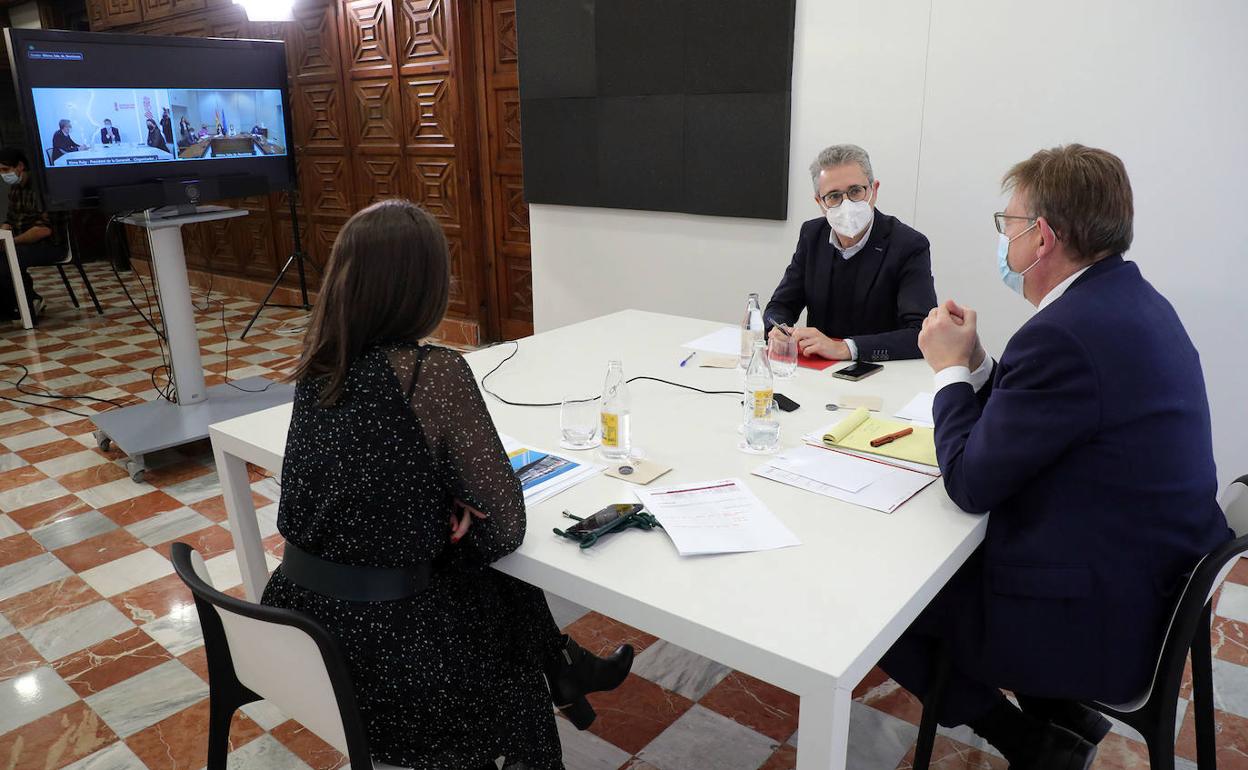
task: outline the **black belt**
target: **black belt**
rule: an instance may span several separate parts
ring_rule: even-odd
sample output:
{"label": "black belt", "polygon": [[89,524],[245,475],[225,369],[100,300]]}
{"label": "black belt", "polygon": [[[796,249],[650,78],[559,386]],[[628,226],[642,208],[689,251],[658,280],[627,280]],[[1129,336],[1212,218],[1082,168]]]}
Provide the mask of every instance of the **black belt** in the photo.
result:
{"label": "black belt", "polygon": [[280,569],[291,582],[302,588],[336,599],[358,602],[392,601],[409,598],[427,588],[432,570],[431,562],[422,562],[410,567],[387,568],[347,565],[332,562],[310,554],[287,540]]}

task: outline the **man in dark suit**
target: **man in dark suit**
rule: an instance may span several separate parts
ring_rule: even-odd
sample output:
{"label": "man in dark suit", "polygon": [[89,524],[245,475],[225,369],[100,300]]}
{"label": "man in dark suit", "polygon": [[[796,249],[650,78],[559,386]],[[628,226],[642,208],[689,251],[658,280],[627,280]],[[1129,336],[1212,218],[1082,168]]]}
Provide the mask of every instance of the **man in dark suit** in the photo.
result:
{"label": "man in dark suit", "polygon": [[[948,496],[968,513],[992,512],[984,543],[880,662],[901,685],[920,696],[928,691],[938,648],[950,650],[953,661],[949,690],[938,719],[946,726],[965,723],[1001,750],[1014,768],[1086,768],[1110,723],[1077,701],[1128,702],[1144,693],[1152,678],[1166,624],[1187,575],[1201,557],[1231,537],[1218,505],[1209,410],[1199,357],[1173,308],[1122,255],[1132,243],[1133,195],[1122,161],[1104,150],[1070,145],[1036,153],[1005,175],[1011,201],[995,218],[1000,237],[997,266],[1005,283],[1039,309],[993,362],[978,340],[976,312],[950,301],[930,312],[918,342],[935,375],[936,449]],[[999,687],[1015,691],[1021,710],[1005,699]]]}
{"label": "man in dark suit", "polygon": [[67,119],[61,119],[58,123],[58,129],[52,136],[52,151],[51,161],[54,162],[64,154],[78,151],[82,148],[71,138],[70,133],[72,128],[71,121]]}
{"label": "man in dark suit", "polygon": [[121,142],[119,131],[112,124],[110,119],[105,119],[100,134],[102,144],[114,144]]}
{"label": "man in dark suit", "polygon": [[802,354],[831,359],[877,361],[920,357],[916,339],[923,320],[936,303],[928,241],[922,234],[875,208],[879,187],[866,151],[854,145],[835,145],[824,150],[810,167],[816,200],[825,216],[803,224],[794,256],[763,315],[772,337],[785,334],[777,325],[793,326],[804,308],[807,312],[807,326],[793,329]]}

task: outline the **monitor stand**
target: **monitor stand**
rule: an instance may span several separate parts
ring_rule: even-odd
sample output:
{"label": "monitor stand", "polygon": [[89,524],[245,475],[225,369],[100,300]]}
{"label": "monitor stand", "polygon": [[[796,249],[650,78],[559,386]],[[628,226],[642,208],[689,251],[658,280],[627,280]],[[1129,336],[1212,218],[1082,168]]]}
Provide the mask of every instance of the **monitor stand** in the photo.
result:
{"label": "monitor stand", "polygon": [[249,211],[216,206],[197,207],[189,214],[146,212],[119,220],[148,230],[151,246],[151,268],[158,292],[161,315],[170,352],[172,382],[177,395],[177,404],[161,399],[103,412],[92,418],[98,429],[94,435],[101,449],[107,450],[113,442],[127,454],[126,468],[135,482],[141,482],[146,468],[144,455],[209,437],[208,425],[265,409],[293,400],[293,386],[257,377],[206,387],[180,229],[182,225],[246,216]]}

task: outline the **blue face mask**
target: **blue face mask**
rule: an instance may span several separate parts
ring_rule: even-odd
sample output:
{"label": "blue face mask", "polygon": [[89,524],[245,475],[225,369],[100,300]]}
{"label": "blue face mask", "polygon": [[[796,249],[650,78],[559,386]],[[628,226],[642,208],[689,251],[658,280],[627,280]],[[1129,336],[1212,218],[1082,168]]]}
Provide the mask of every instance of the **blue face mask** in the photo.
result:
{"label": "blue face mask", "polygon": [[998,267],[1001,279],[1006,286],[1019,295],[1023,297],[1024,277],[1038,262],[1039,257],[1028,267],[1021,272],[1014,271],[1010,266],[1008,260],[1009,247],[1012,241],[1033,229],[1037,225],[1034,223],[1029,227],[1012,238],[1000,233],[997,254]]}

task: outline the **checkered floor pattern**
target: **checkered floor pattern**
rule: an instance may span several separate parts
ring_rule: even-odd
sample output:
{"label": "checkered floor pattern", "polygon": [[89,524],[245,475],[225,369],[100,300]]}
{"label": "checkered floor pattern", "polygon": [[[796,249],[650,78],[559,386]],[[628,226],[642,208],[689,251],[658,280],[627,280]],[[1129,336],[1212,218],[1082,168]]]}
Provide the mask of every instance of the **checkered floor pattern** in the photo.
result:
{"label": "checkered floor pattern", "polygon": [[[127,402],[154,398],[166,382],[157,337],[126,300],[112,271],[95,264],[89,271],[106,314],[74,309],[53,271],[38,270],[38,289],[48,300],[40,327],[27,333],[14,324],[0,331],[0,454],[0,767],[9,770],[197,770],[206,764],[207,685],[205,659],[193,603],[167,560],[172,541],[188,541],[204,555],[216,585],[238,595],[240,580],[209,446],[205,442],[153,456],[144,483],[133,483],[119,463],[121,454],[97,449],[89,416],[114,406],[103,402],[30,396],[40,390]],[[792,695],[557,597],[550,597],[557,619],[584,645],[602,653],[627,640],[639,650],[634,672],[619,690],[591,697],[600,717],[590,731],[580,733],[558,720],[569,770],[782,770],[795,767],[798,700]],[[271,309],[243,343],[237,339],[255,303],[217,295],[210,300],[198,295],[200,337],[210,384],[250,375],[274,376],[290,365],[298,349],[304,313]],[[1219,764],[1222,769],[1248,768],[1248,563],[1240,563],[1218,599],[1215,629]],[[917,702],[876,670],[858,689],[852,718],[850,767],[862,770],[908,769],[919,711]],[[233,723],[231,769],[323,770],[343,766],[343,757],[268,703],[246,707]],[[935,768],[1005,768],[1005,762],[964,729],[941,735]],[[283,548],[275,523],[278,486],[258,472],[251,477],[266,545],[275,564]],[[1143,746],[1121,727],[1103,743],[1095,768],[1147,768]],[[1185,701],[1178,717],[1180,768],[1194,768],[1194,727]],[[127,272],[131,294],[144,306],[144,288]]]}

